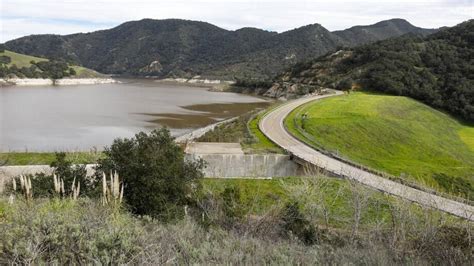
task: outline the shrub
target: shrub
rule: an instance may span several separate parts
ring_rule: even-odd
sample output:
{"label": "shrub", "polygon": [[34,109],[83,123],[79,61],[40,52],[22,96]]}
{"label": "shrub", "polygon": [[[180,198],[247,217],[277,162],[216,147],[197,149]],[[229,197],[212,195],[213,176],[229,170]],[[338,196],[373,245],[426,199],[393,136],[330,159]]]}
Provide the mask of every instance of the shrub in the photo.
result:
{"label": "shrub", "polygon": [[471,200],[474,200],[474,189],[471,184],[471,183],[460,177],[453,177],[442,173],[438,173],[433,175],[433,179],[438,183],[438,185],[447,191],[452,193],[456,193],[461,195]]}
{"label": "shrub", "polygon": [[226,221],[227,225],[231,225],[242,220],[246,212],[245,210],[243,201],[242,201],[240,188],[237,186],[229,186],[224,189],[221,196],[223,203],[223,208],[224,218]]}
{"label": "shrub", "polygon": [[336,89],[344,91],[350,91],[352,89],[352,85],[353,83],[352,79],[349,78],[341,80],[336,86]]}
{"label": "shrub", "polygon": [[184,214],[184,206],[193,204],[191,194],[201,187],[197,181],[202,175],[203,161],[189,162],[184,160],[182,149],[177,145],[167,129],[163,128],[159,130],[155,130],[148,134],[142,132],[129,139],[115,139],[112,145],[104,150],[106,158],[100,160],[97,169],[97,173],[115,171],[119,174],[125,184],[124,200],[134,214],[147,215],[165,220],[176,218]]}
{"label": "shrub", "polygon": [[48,264],[58,265],[83,264],[124,264],[145,248],[140,243],[140,236],[143,230],[141,224],[125,213],[112,213],[107,207],[103,207],[96,201],[82,199],[78,201],[67,200],[40,200],[36,199],[28,205],[21,201],[16,201],[4,215],[5,222],[0,222],[0,264],[4,265]]}
{"label": "shrub", "polygon": [[[56,158],[49,166],[53,168],[53,172],[57,177],[58,179],[64,181],[64,195],[72,195],[72,187],[73,181],[76,188],[79,184],[80,187],[78,196],[84,196],[93,198],[97,198],[101,192],[98,180],[94,178],[86,176],[87,172],[86,171],[85,165],[75,165],[70,161],[66,159],[66,155],[63,151],[55,154]],[[41,173],[37,173],[36,175],[27,175],[31,181],[32,196],[36,198],[50,198],[59,195],[55,190],[54,180],[52,175]],[[7,193],[13,193],[13,184],[11,181],[6,188]],[[16,179],[17,184],[20,179]]]}
{"label": "shrub", "polygon": [[4,64],[6,65],[10,63],[11,63],[11,58],[8,56],[3,55],[1,56],[0,57],[0,64]]}
{"label": "shrub", "polygon": [[74,68],[69,68],[69,75],[71,76],[75,76],[77,74]]}
{"label": "shrub", "polygon": [[308,220],[304,216],[301,212],[299,208],[299,204],[296,200],[288,203],[283,210],[282,215],[283,224],[283,228],[285,233],[294,235],[300,239],[304,244],[308,245],[312,245],[317,243],[317,231],[313,224]]}
{"label": "shrub", "polygon": [[[100,192],[100,188],[96,179],[92,178],[87,178],[85,165],[73,165],[71,161],[67,160],[65,152],[56,153],[56,159],[50,165],[57,176],[63,180],[64,184],[65,194],[70,196],[73,182],[75,182],[75,185],[80,184],[80,195],[90,197],[98,197]],[[53,178],[51,175],[37,174],[31,180],[32,182],[33,196],[38,197],[51,197],[55,194]]]}

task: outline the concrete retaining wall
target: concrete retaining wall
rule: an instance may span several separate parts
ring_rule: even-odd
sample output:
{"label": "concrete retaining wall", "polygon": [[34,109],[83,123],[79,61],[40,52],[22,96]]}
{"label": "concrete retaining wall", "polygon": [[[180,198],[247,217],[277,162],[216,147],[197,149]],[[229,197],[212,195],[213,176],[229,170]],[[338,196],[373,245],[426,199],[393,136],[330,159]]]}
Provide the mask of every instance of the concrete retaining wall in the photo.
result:
{"label": "concrete retaining wall", "polygon": [[[0,193],[3,192],[6,183],[10,181],[13,177],[17,177],[20,175],[33,175],[39,173],[43,173],[51,176],[53,169],[48,165],[27,165],[25,166],[6,166],[0,167]],[[86,164],[87,175],[91,177],[94,173],[94,164]]]}
{"label": "concrete retaining wall", "polygon": [[[192,154],[185,154],[187,160],[194,160],[197,158],[203,158],[207,163],[204,173],[205,177],[212,178],[258,178],[281,177],[302,175],[302,171],[299,165],[290,160],[290,156],[274,154],[262,155],[226,154],[204,154],[200,155]],[[0,194],[4,189],[5,184],[15,177],[22,175],[34,174],[39,173],[52,174],[52,168],[47,165],[28,165],[26,166],[8,166],[0,167]],[[87,175],[90,176],[94,174],[94,164],[86,165]]]}
{"label": "concrete retaining wall", "polygon": [[255,178],[262,177],[279,177],[296,176],[301,174],[300,166],[290,160],[290,157],[286,155],[271,154],[261,155],[256,154],[252,155],[234,154],[186,154],[186,160],[196,160],[197,158],[201,158],[207,162],[206,168],[204,170],[205,177],[227,178],[234,177],[251,177]]}

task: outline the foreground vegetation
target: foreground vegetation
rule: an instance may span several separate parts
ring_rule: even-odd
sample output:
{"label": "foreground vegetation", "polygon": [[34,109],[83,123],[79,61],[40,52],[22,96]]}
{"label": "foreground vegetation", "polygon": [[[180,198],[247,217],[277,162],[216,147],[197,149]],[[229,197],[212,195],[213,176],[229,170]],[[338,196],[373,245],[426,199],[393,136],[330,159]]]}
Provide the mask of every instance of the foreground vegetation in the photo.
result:
{"label": "foreground vegetation", "polygon": [[[324,264],[391,264],[416,263],[469,264],[469,245],[465,229],[456,231],[450,226],[431,227],[424,236],[413,231],[412,223],[386,239],[387,245],[379,245],[378,239],[385,239],[383,234],[370,240],[364,236],[365,241],[355,245],[342,240],[332,244],[326,241],[316,245],[304,245],[298,239],[285,237],[278,232],[279,228],[276,217],[268,215],[244,220],[239,227],[226,229],[218,226],[207,227],[197,220],[190,217],[168,224],[146,217],[134,217],[124,210],[113,210],[89,199],[71,200],[53,200],[43,199],[28,203],[17,201],[12,205],[0,200],[0,264],[89,264],[206,264],[303,264],[307,265]],[[401,246],[409,247],[404,242],[413,244],[414,249],[396,250]],[[395,248],[390,248],[391,241]]]}
{"label": "foreground vegetation", "polygon": [[387,173],[446,191],[467,198],[474,199],[474,148],[472,141],[474,131],[472,126],[465,125],[438,111],[408,98],[362,93],[353,94],[321,100],[301,107],[292,112],[285,122],[290,131],[310,144],[328,151],[336,155]]}
{"label": "foreground vegetation", "polygon": [[316,177],[311,179],[261,180],[204,180],[203,194],[195,195],[197,202],[195,209],[191,209],[181,218],[167,223],[149,216],[133,216],[126,205],[113,206],[101,204],[99,200],[84,197],[74,200],[67,198],[39,198],[26,201],[18,197],[10,204],[6,198],[0,199],[0,264],[68,264],[73,263],[130,264],[206,264],[210,263],[225,264],[384,264],[468,264],[472,254],[472,224],[434,211],[424,210],[418,207],[340,180]]}
{"label": "foreground vegetation", "polygon": [[105,149],[94,177],[86,177],[84,166],[71,164],[64,153],[58,153],[51,165],[54,169],[54,175],[20,176],[8,183],[4,196],[0,198],[0,264],[6,264],[277,264],[427,264],[467,264],[472,258],[472,223],[433,210],[429,210],[363,187],[354,182],[324,177],[310,169],[306,178],[285,178],[277,180],[249,180],[201,179],[202,162],[185,162],[180,147],[175,144],[167,129],[148,134],[140,133],[130,139],[116,139],[113,144]]}

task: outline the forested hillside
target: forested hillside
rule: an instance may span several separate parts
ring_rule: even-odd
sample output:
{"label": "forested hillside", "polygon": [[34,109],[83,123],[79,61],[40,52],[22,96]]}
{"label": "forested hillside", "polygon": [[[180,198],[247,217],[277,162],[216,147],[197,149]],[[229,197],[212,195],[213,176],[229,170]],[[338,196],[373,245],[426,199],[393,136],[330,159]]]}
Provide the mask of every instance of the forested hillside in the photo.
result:
{"label": "forested hillside", "polygon": [[345,49],[309,62],[296,65],[279,77],[277,87],[284,88],[303,86],[327,86],[340,89],[354,88],[382,92],[390,94],[408,96],[426,103],[436,108],[445,110],[457,116],[467,120],[474,121],[474,20],[470,20],[454,27],[440,31],[424,38],[413,35],[408,35],[350,49]]}
{"label": "forested hillside", "polygon": [[401,35],[409,32],[425,35],[435,31],[416,27],[404,20],[394,19],[367,26],[360,26],[343,31],[331,32],[318,24],[313,24],[278,34],[279,33],[252,28],[245,28],[234,31],[229,31],[210,24],[202,22],[172,19],[164,20],[143,19],[145,20],[127,22],[112,29],[83,34],[64,35],[33,35],[6,42],[7,49],[20,53],[55,59],[61,59],[93,69],[102,73],[141,76],[176,77],[192,77],[198,75],[208,78],[227,79],[270,79],[285,69],[298,62],[320,56],[339,47],[348,47]]}

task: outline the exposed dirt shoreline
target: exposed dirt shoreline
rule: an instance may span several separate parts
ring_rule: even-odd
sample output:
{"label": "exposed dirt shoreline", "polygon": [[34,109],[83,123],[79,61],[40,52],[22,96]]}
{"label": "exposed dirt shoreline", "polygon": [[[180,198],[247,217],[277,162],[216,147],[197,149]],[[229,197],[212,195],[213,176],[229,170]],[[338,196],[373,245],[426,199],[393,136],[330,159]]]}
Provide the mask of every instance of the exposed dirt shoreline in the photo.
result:
{"label": "exposed dirt shoreline", "polygon": [[54,80],[52,79],[32,79],[26,78],[22,79],[18,78],[10,79],[0,79],[0,86],[13,86],[11,85],[20,86],[30,86],[65,85],[83,85],[102,84],[117,83],[120,82],[112,78],[106,78],[67,78]]}

